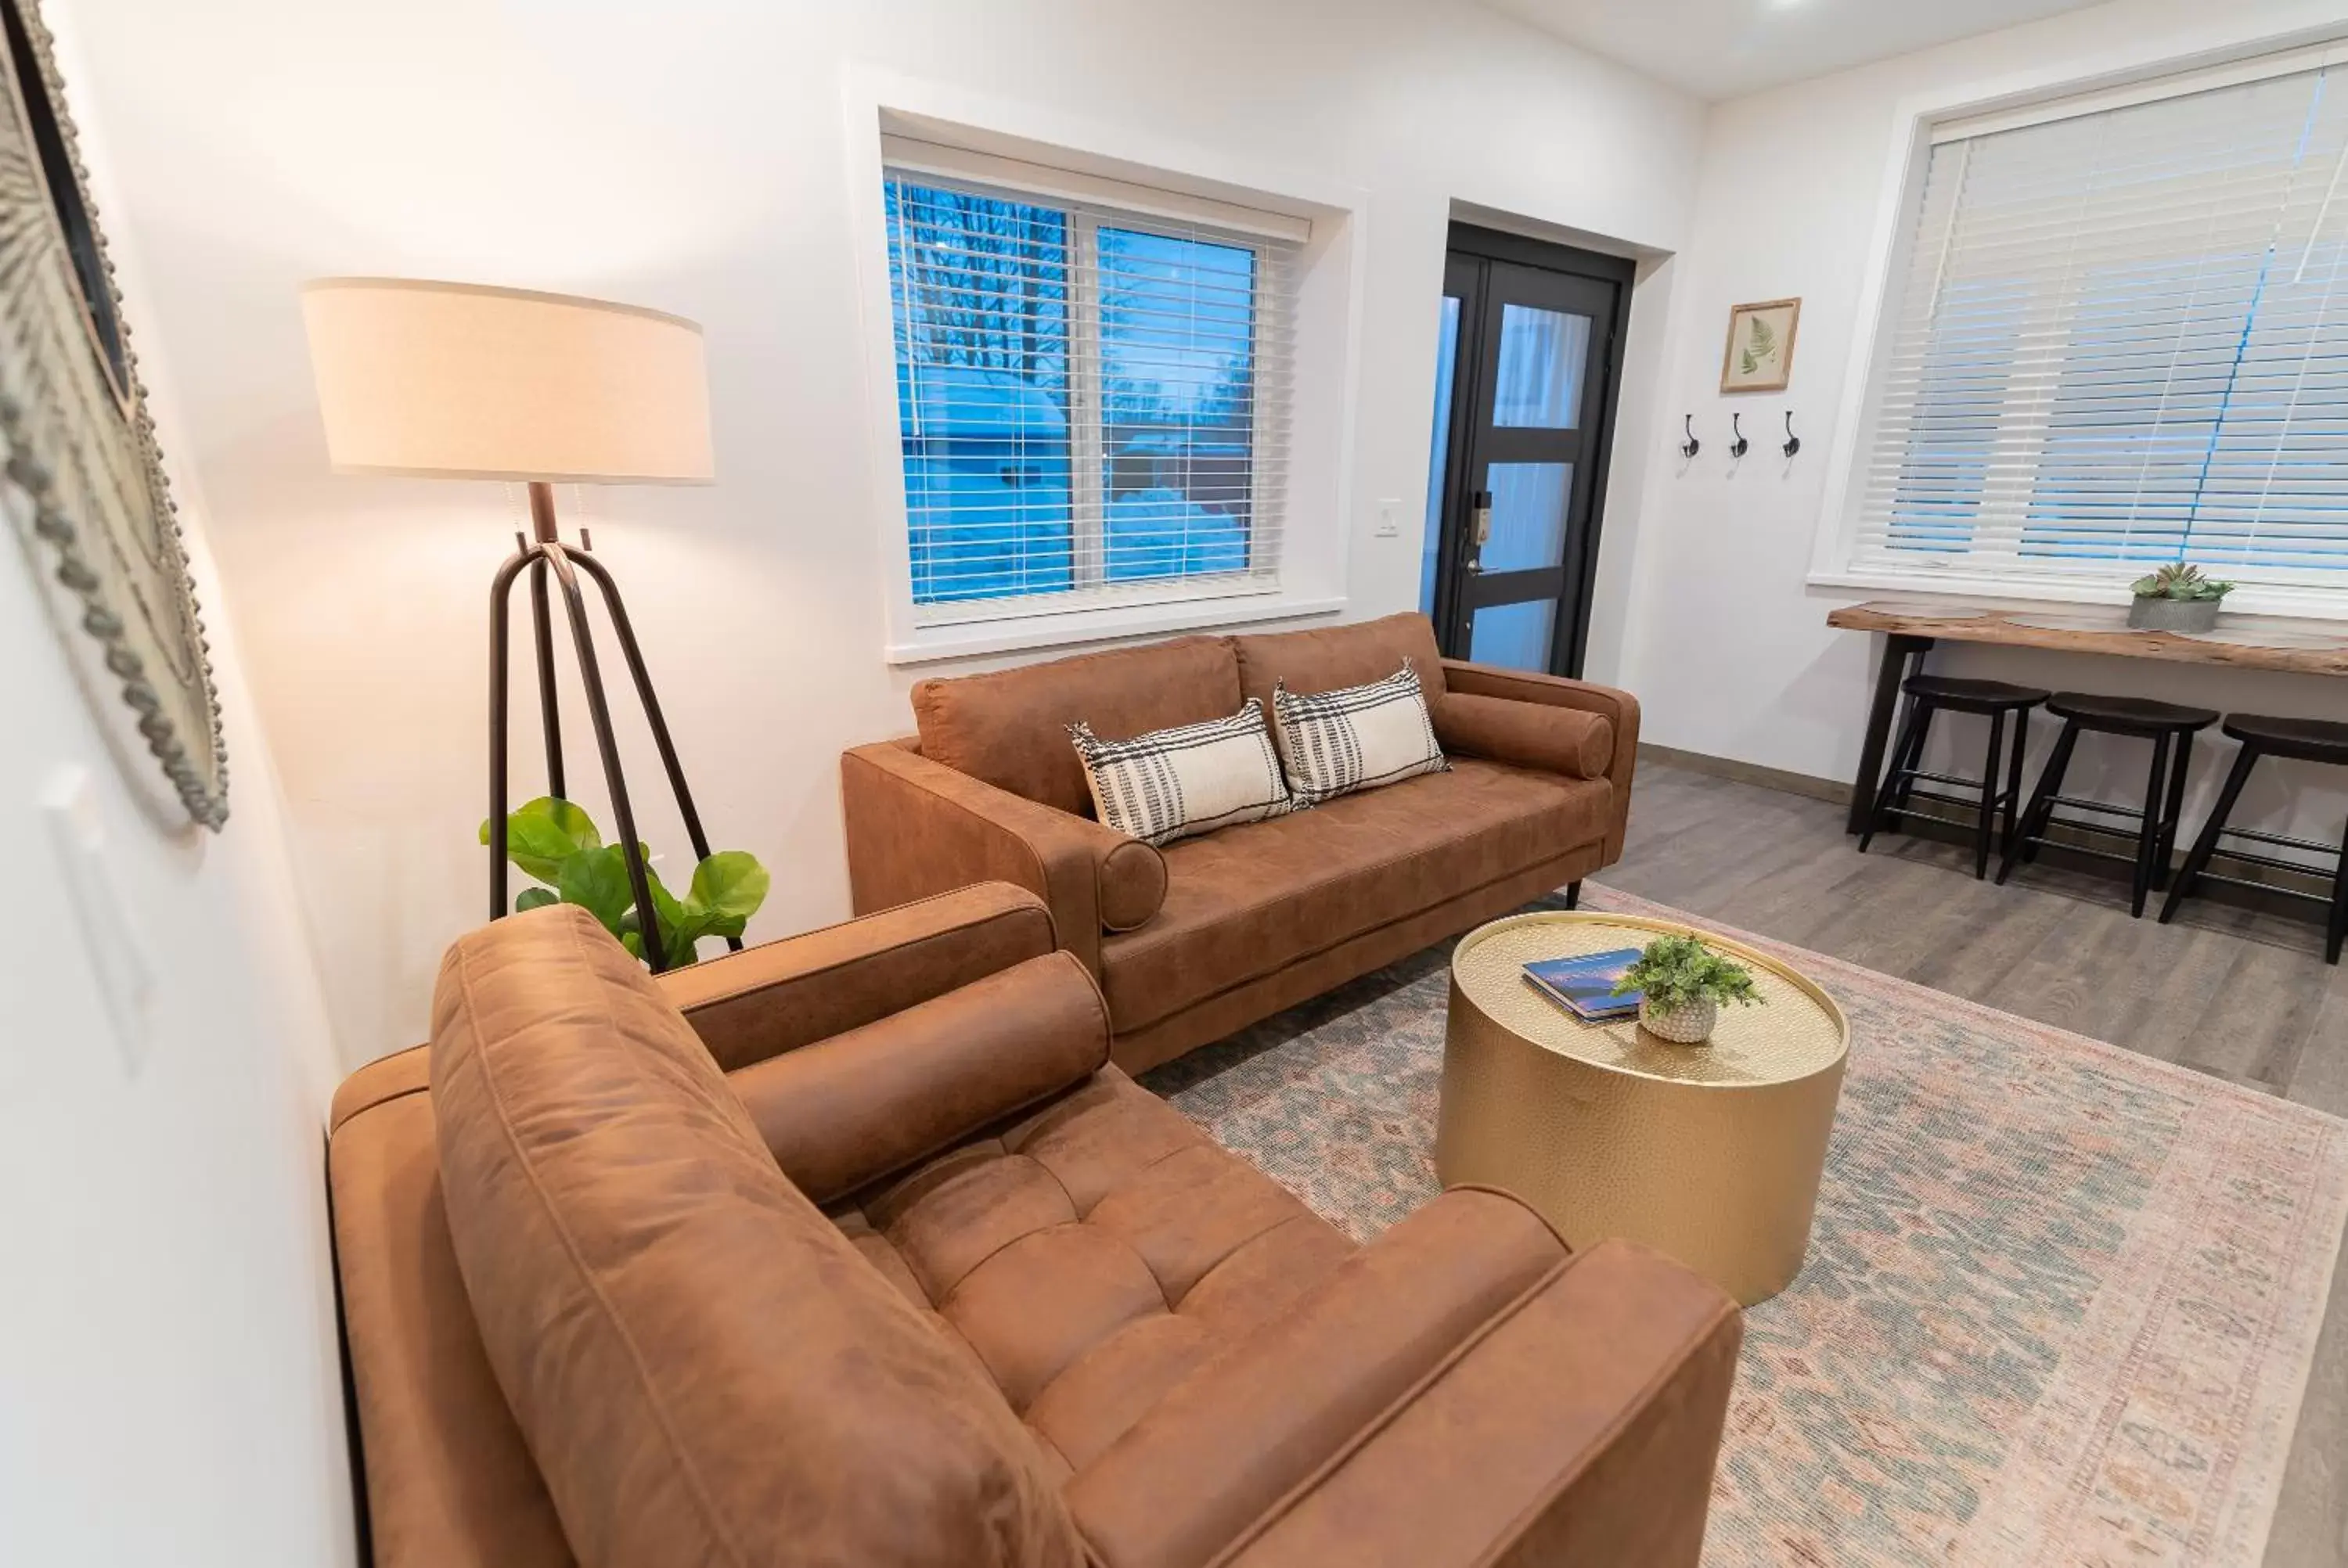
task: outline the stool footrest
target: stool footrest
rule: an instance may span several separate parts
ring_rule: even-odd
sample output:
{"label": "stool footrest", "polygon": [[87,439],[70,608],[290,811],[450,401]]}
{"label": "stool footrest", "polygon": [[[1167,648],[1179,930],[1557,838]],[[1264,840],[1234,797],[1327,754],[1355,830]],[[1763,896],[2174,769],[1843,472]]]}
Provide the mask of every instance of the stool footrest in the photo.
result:
{"label": "stool footrest", "polygon": [[[2203,869],[2196,878],[2197,882],[2211,882],[2298,899],[2329,907],[2332,902],[2332,894],[2308,891],[2260,880],[2221,874],[2212,870]],[[2291,870],[2305,870],[2305,867],[2291,866]]]}
{"label": "stool footrest", "polygon": [[[2136,842],[2140,836],[2137,830],[2120,828],[2096,822],[2050,816],[2044,825],[2050,827],[2059,825],[2084,832]],[[2050,842],[2042,829],[2039,833],[2023,835],[2024,841],[2042,844]]]}
{"label": "stool footrest", "polygon": [[1896,777],[1905,780],[1924,780],[1977,790],[1982,787],[1982,781],[1975,779],[1918,769],[1902,769]]}
{"label": "stool footrest", "polygon": [[2144,809],[2060,794],[2051,796],[2051,804],[2130,818],[2140,822],[2146,813]]}
{"label": "stool footrest", "polygon": [[[2228,828],[2220,829],[2220,836],[2230,836],[2279,846],[2303,850],[2328,856],[2337,856],[2340,852],[2338,846],[2327,842],[2311,840],[2254,829]],[[2232,853],[2221,849],[2215,853],[2227,854]]]}
{"label": "stool footrest", "polygon": [[[1935,791],[1911,790],[1909,794],[1910,800],[1927,800],[1959,807],[1968,811],[1977,811],[1982,804],[1979,799],[1952,795]],[[2003,804],[2010,797],[2003,793],[1988,801],[1988,804],[1993,809]],[[1890,815],[1917,815],[1901,806],[1896,804],[1888,808]]]}
{"label": "stool footrest", "polygon": [[2020,842],[2038,845],[2068,854],[2133,866],[2137,863],[2137,856],[2085,845],[2050,841],[2037,837],[2026,837]]}
{"label": "stool footrest", "polygon": [[[2220,845],[2212,851],[2212,859],[2220,858],[2244,864],[2255,865],[2328,879],[2335,874],[2332,867],[2312,866],[2275,856],[2232,849]],[[2316,848],[2329,850],[2329,845],[2315,845]]]}

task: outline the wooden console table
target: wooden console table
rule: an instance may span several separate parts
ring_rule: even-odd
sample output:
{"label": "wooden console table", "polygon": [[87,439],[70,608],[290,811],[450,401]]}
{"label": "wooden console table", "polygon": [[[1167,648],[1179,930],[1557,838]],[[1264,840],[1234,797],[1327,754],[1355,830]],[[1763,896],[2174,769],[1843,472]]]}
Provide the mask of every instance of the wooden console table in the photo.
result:
{"label": "wooden console table", "polygon": [[1859,833],[1875,794],[1903,679],[1921,668],[1924,656],[1937,641],[1966,641],[2214,665],[2348,677],[2348,626],[2285,618],[2225,615],[2216,630],[2203,634],[2140,630],[2126,626],[2126,608],[2052,602],[1988,606],[1950,602],[1877,600],[1836,610],[1827,618],[1829,626],[1887,634],[1850,805],[1847,831]]}

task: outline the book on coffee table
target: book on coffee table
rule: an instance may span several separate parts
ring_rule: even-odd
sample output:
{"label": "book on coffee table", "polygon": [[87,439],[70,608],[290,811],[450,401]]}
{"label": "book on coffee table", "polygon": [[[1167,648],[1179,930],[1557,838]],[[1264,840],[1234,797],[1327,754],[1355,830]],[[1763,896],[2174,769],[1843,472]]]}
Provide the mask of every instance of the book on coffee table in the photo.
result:
{"label": "book on coffee table", "polygon": [[1635,989],[1617,996],[1613,989],[1641,956],[1641,948],[1625,948],[1532,962],[1523,966],[1526,981],[1586,1022],[1609,1021],[1636,1014],[1643,995]]}

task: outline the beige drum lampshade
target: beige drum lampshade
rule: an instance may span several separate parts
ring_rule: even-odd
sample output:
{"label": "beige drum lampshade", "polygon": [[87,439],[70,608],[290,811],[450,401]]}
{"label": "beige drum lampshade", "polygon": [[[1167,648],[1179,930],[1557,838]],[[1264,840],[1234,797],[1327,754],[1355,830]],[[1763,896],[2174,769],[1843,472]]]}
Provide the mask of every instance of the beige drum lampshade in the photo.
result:
{"label": "beige drum lampshade", "polygon": [[702,483],[714,478],[703,334],[698,323],[650,310],[577,297],[458,283],[394,279],[337,278],[307,284],[302,301],[331,460],[337,472],[564,482]]}

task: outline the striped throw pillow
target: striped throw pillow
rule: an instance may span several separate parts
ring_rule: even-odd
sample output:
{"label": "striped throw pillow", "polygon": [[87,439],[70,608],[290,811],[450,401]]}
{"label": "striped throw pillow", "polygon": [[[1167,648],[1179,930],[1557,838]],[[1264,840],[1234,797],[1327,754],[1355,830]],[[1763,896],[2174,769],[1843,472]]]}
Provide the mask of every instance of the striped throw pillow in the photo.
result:
{"label": "striped throw pillow", "polygon": [[1258,700],[1251,698],[1237,713],[1226,718],[1169,728],[1119,741],[1102,741],[1083,723],[1068,725],[1101,823],[1152,845],[1284,814],[1297,806],[1289,791]]}
{"label": "striped throw pillow", "polygon": [[1437,743],[1425,696],[1411,661],[1406,658],[1395,675],[1361,686],[1307,695],[1290,694],[1281,682],[1273,692],[1274,713],[1289,789],[1301,806],[1451,767]]}

